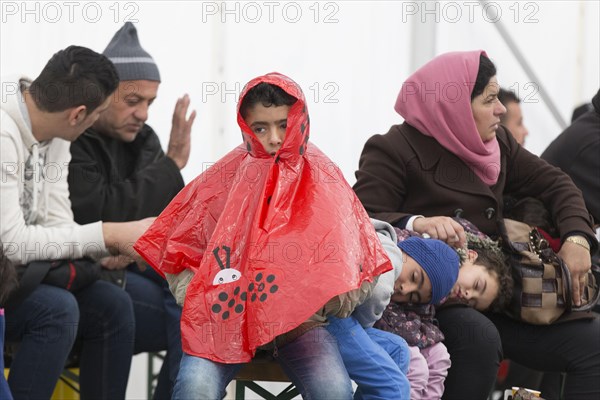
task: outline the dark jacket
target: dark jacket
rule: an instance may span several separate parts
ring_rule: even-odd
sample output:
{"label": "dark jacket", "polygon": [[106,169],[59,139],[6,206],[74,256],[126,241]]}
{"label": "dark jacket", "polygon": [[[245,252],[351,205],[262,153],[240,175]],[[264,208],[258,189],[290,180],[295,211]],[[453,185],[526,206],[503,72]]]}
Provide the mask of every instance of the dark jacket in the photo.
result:
{"label": "dark jacket", "polygon": [[152,216],[158,216],[175,195],[183,188],[184,184],[180,171],[174,161],[164,154],[158,137],[149,125],[145,125],[132,143],[126,143],[99,133],[90,128],[71,145],[72,159],[69,166],[69,185],[72,208],[76,222],[83,224],[100,220],[107,222],[119,222],[130,221]]}
{"label": "dark jacket", "polygon": [[503,195],[512,195],[517,198],[532,196],[541,199],[550,211],[562,237],[571,232],[579,232],[586,235],[595,247],[597,243],[591,226],[592,222],[579,191],[568,176],[518,145],[512,136],[503,128],[498,129],[497,133],[501,154],[501,170],[497,183],[490,187],[483,183],[464,162],[444,148],[433,138],[422,134],[410,125],[405,124],[392,126],[388,134],[372,136],[365,144],[356,174],[357,180],[354,189],[371,217],[395,224],[408,215],[441,216],[453,216],[457,214],[473,223],[483,232],[496,237],[498,220],[502,218]]}
{"label": "dark jacket", "polygon": [[582,191],[585,202],[596,223],[600,223],[600,90],[593,99],[594,109],[585,113],[576,120],[551,143],[541,156],[546,161],[562,170],[571,177],[577,187]]}

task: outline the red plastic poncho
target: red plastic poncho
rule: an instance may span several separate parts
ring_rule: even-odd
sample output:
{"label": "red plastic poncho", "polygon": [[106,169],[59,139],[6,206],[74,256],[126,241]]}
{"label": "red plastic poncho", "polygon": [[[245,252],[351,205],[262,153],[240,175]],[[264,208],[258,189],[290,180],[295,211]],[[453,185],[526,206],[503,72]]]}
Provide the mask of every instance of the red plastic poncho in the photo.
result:
{"label": "red plastic poncho", "polygon": [[[133,247],[160,273],[177,274],[188,268],[196,272],[187,290],[181,323],[183,349],[186,353],[224,363],[249,362],[258,347],[295,328],[304,322],[334,296],[358,288],[362,282],[391,269],[391,264],[382,248],[366,212],[336,165],[309,141],[309,119],[304,96],[297,84],[282,74],[273,73],[251,80],[242,92],[238,106],[238,122],[242,130],[244,144],[234,149],[184,188]],[[274,84],[299,100],[289,110],[285,140],[275,158],[267,153],[239,113],[241,100],[248,90],[262,82]]]}

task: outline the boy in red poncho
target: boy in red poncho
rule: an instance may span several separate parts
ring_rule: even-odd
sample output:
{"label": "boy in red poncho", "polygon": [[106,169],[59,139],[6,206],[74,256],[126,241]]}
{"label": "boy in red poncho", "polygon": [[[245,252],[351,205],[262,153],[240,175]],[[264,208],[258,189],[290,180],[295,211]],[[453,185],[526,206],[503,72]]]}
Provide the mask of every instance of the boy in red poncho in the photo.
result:
{"label": "boy in red poncho", "polygon": [[270,350],[304,398],[352,398],[352,388],[335,341],[325,329],[326,315],[347,316],[370,292],[374,277],[390,269],[391,265],[364,209],[336,166],[309,141],[310,124],[304,96],[296,83],[281,74],[273,73],[251,80],[242,92],[238,106],[238,119],[244,142],[183,189],[134,247],[160,273],[168,279],[172,290],[180,303],[185,296],[181,327],[184,355],[172,398],[222,398],[226,387],[244,363],[250,361],[258,349]]}

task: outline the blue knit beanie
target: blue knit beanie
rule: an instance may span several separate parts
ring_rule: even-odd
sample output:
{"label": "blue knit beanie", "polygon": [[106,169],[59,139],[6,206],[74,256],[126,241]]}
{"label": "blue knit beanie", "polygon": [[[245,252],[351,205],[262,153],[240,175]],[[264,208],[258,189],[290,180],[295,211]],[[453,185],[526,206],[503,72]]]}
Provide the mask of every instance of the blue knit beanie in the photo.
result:
{"label": "blue knit beanie", "polygon": [[152,57],[141,47],[135,26],[130,22],[126,22],[115,34],[102,54],[106,56],[112,61],[116,68],[119,76],[120,81],[141,80],[156,81],[160,82],[160,76],[158,68]]}
{"label": "blue knit beanie", "polygon": [[457,280],[459,265],[459,257],[456,251],[452,249],[448,244],[436,239],[426,239],[418,237],[410,237],[398,243],[401,250],[411,257],[423,268],[430,280],[432,285],[432,293],[431,304],[438,304],[444,297],[448,295]]}

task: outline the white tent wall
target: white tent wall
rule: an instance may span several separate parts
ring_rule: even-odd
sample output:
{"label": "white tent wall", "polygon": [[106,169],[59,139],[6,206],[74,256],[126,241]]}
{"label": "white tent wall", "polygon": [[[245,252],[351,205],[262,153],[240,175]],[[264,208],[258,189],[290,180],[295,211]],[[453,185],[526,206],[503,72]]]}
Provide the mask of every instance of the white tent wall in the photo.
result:
{"label": "white tent wall", "polygon": [[[589,101],[598,90],[600,81],[600,2],[566,2],[560,1],[538,2],[525,1],[488,2],[493,10],[498,10],[498,18],[485,17],[483,6],[472,6],[472,23],[468,22],[468,10],[463,10],[463,20],[468,23],[451,23],[455,18],[449,7],[446,19],[437,24],[437,54],[449,51],[477,48],[485,49],[497,66],[499,82],[503,87],[513,89],[521,97],[524,120],[529,132],[525,147],[539,155],[556,136],[563,130],[553,117],[539,92],[540,85],[544,88],[558,109],[562,118],[568,125],[574,107]],[[539,80],[527,75],[515,56],[514,52],[503,39],[496,28],[495,23],[489,21],[496,21],[503,25]]]}
{"label": "white tent wall", "polygon": [[[393,107],[400,86],[416,66],[443,52],[484,48],[498,67],[498,79],[503,86],[517,90],[522,99],[525,122],[530,132],[525,146],[537,155],[562,131],[535,86],[542,85],[567,123],[574,107],[590,100],[600,86],[600,1],[402,2],[398,1],[228,2],[155,1],[141,2],[39,2],[1,1],[0,72],[2,76],[19,73],[35,77],[54,52],[74,43],[102,52],[116,30],[128,19],[136,23],[142,46],[155,58],[161,73],[162,83],[148,120],[167,147],[172,112],[177,97],[188,92],[199,115],[194,126],[191,158],[183,173],[187,183],[241,141],[236,115],[237,94],[249,79],[273,70],[288,74],[301,85],[307,99],[311,116],[311,140],[339,165],[348,181],[352,184],[363,144],[370,135],[387,132],[391,124],[402,122]],[[131,399],[145,397],[145,368],[136,356],[128,395]],[[526,73],[496,27],[497,22],[504,26],[539,79],[536,83]]]}
{"label": "white tent wall", "polygon": [[[390,125],[402,121],[392,108],[398,90],[416,63],[411,58],[417,48],[421,54],[438,54],[452,50],[485,49],[497,65],[500,83],[517,91],[522,98],[525,120],[530,132],[526,146],[538,155],[561,130],[536,88],[541,84],[555,103],[563,119],[569,121],[573,107],[590,100],[600,85],[599,1],[505,2],[395,2],[390,1],[294,2],[21,2],[2,1],[2,13],[0,74],[20,73],[35,76],[54,52],[71,44],[80,44],[101,52],[116,30],[128,19],[136,22],[142,44],[158,63],[162,77],[159,95],[151,110],[149,121],[166,146],[175,99],[187,91],[199,115],[194,127],[192,157],[183,174],[187,182],[241,141],[235,118],[236,95],[248,79],[271,70],[289,74],[302,86],[309,103],[312,121],[311,139],[339,165],[350,183],[354,183],[354,173],[363,142],[373,134],[386,132]],[[527,75],[495,27],[496,22],[503,24],[539,78],[536,83]],[[413,38],[413,24],[433,25],[433,41],[422,36]],[[485,15],[486,8],[493,10],[492,17]]]}

